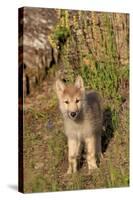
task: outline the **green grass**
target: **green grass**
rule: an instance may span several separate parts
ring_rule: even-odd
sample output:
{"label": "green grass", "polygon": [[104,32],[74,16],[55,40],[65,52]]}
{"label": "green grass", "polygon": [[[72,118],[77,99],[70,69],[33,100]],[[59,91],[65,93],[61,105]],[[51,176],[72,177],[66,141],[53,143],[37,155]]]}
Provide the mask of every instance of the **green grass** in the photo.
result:
{"label": "green grass", "polygon": [[[129,182],[128,158],[129,152],[129,132],[128,128],[129,118],[130,117],[126,106],[122,112],[123,98],[129,98],[127,97],[123,97],[124,94],[121,90],[120,85],[123,80],[123,82],[128,80],[128,70],[127,65],[120,70],[119,71],[117,66],[105,65],[103,63],[97,65],[92,69],[86,66],[83,66],[80,73],[84,80],[87,89],[95,89],[99,91],[104,101],[104,107],[107,111],[107,119],[106,118],[107,125],[104,137],[107,143],[107,148],[105,152],[105,158],[101,161],[100,168],[90,176],[88,175],[87,170],[86,161],[80,171],[73,175],[67,176],[66,173],[68,165],[67,156],[67,141],[64,134],[63,123],[61,115],[57,114],[59,111],[57,107],[57,99],[55,95],[52,91],[50,91],[51,99],[47,96],[39,100],[39,107],[36,102],[29,108],[25,111],[24,142],[25,180],[25,191],[28,192],[55,191],[97,188],[104,188],[128,186]],[[44,164],[40,169],[36,169],[36,164],[40,162]],[[49,120],[52,125],[48,126]],[[108,117],[108,113],[112,114]]]}
{"label": "green grass", "polygon": [[51,159],[52,157],[51,162],[52,160],[51,164],[51,168],[52,166],[55,170],[56,168],[62,160],[64,155],[64,149],[66,146],[66,141],[64,136],[62,132],[58,131],[58,133],[53,136],[55,137],[51,137],[48,141],[48,149]]}
{"label": "green grass", "polygon": [[128,174],[126,174],[124,169],[122,167],[118,168],[117,166],[117,168],[113,166],[112,162],[110,160],[109,165],[109,173],[110,171],[109,176],[107,179],[107,187],[119,187],[128,186],[129,182],[129,178]]}
{"label": "green grass", "polygon": [[[125,97],[123,92],[120,87],[121,83],[128,80],[128,70],[126,66],[119,70],[117,66],[98,64],[92,69],[86,66],[83,67],[80,73],[84,80],[87,89],[96,89],[102,95],[104,102],[104,107],[107,112],[106,121],[107,125],[104,138],[106,140],[107,146],[104,157],[101,161],[100,168],[91,175],[88,175],[86,162],[84,162],[83,167],[76,174],[67,176],[66,173],[68,165],[67,154],[67,142],[64,131],[62,118],[57,107],[57,99],[52,90],[50,91],[51,99],[48,95],[39,100],[39,105],[32,100],[32,106],[25,111],[24,134],[24,152],[25,174],[25,192],[57,191],[82,189],[97,188],[107,188],[129,186],[129,157],[128,159],[129,151],[129,132],[128,128],[129,118],[128,107],[123,107],[123,103],[122,99],[126,98],[128,102],[128,96]],[[42,167],[36,169],[36,165],[41,162],[43,163]]]}
{"label": "green grass", "polygon": [[[87,166],[86,161],[80,171],[73,175],[66,176],[66,173],[68,165],[67,156],[67,143],[66,138],[64,135],[63,124],[61,116],[56,114],[58,112],[55,108],[57,101],[55,95],[47,104],[47,108],[45,103],[45,105],[47,112],[43,112],[41,108],[38,111],[38,106],[33,106],[26,111],[26,116],[24,136],[24,143],[25,177],[25,192],[57,191],[67,190],[71,190],[95,188],[105,188],[114,187],[129,186],[128,156],[129,152],[128,151],[128,112],[125,108],[123,115],[122,120],[119,111],[121,111],[121,100],[117,97],[118,91],[113,89],[116,95],[116,99],[112,101],[112,99],[108,99],[112,96],[111,91],[108,91],[108,97],[105,103],[107,109],[111,111],[112,117],[112,122],[108,121],[113,124],[108,125],[106,132],[106,140],[109,139],[109,143],[105,153],[105,158],[101,160],[100,168],[95,172],[91,175],[88,175],[87,170]],[[41,161],[45,165],[38,169],[34,166]],[[47,126],[47,122],[49,119],[53,123],[51,127]],[[117,104],[112,103],[110,102],[117,102]],[[112,130],[113,132],[113,139],[112,136]]]}

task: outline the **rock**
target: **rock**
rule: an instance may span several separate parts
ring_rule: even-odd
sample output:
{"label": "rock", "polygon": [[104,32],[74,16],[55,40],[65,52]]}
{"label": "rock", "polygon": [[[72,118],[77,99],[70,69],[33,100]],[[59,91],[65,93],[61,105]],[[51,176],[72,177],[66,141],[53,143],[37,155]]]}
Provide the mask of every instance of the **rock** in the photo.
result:
{"label": "rock", "polygon": [[52,64],[57,63],[57,52],[51,46],[49,42],[48,37],[51,32],[53,27],[57,22],[57,10],[53,9],[37,8],[23,7],[25,8],[20,8],[19,13],[19,66],[23,68],[23,71],[24,95],[28,95],[34,91],[35,86],[41,83],[42,81],[46,76],[48,68],[51,67]]}

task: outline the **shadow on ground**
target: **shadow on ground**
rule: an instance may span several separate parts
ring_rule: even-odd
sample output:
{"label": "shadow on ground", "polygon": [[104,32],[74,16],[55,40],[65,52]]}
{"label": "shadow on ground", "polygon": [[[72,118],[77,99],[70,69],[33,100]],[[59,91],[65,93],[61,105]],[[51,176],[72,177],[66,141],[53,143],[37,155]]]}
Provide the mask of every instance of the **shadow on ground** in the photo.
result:
{"label": "shadow on ground", "polygon": [[111,140],[114,136],[114,130],[112,120],[112,113],[110,108],[108,108],[104,110],[103,115],[103,126],[104,128],[102,134],[102,153],[106,152],[106,151]]}
{"label": "shadow on ground", "polygon": [[18,186],[16,185],[11,184],[7,186],[9,187],[9,188],[13,190],[18,191]]}
{"label": "shadow on ground", "polygon": [[[109,144],[111,140],[114,136],[114,130],[112,120],[112,113],[110,108],[108,108],[104,110],[103,115],[103,126],[104,128],[102,132],[102,142],[101,140],[102,146],[102,153],[105,153],[107,150]],[[78,169],[80,170],[83,166],[84,163],[86,159],[86,153],[85,146],[82,142],[81,147],[81,151],[80,155],[78,159],[79,160],[78,165]]]}

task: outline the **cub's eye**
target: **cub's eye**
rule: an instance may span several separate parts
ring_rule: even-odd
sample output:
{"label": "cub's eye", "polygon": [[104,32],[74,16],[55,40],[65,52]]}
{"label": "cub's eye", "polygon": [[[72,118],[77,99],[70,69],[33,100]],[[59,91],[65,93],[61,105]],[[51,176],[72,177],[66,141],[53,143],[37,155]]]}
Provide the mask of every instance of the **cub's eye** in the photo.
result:
{"label": "cub's eye", "polygon": [[69,104],[69,101],[67,100],[65,101],[64,102],[64,103]]}
{"label": "cub's eye", "polygon": [[76,99],[76,103],[79,103],[80,100],[78,99]]}

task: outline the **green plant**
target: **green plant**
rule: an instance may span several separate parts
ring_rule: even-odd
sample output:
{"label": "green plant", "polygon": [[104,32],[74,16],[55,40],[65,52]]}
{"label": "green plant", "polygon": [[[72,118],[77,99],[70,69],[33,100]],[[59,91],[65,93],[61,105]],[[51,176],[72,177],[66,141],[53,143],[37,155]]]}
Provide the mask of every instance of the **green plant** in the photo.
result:
{"label": "green plant", "polygon": [[57,43],[61,42],[59,43],[65,43],[70,34],[70,32],[68,28],[66,27],[65,27],[60,26],[56,28],[54,34],[53,38],[54,36],[54,38],[57,42]]}

